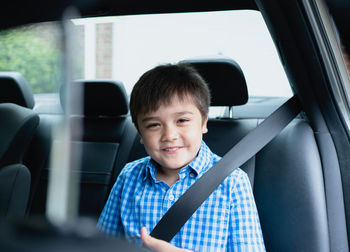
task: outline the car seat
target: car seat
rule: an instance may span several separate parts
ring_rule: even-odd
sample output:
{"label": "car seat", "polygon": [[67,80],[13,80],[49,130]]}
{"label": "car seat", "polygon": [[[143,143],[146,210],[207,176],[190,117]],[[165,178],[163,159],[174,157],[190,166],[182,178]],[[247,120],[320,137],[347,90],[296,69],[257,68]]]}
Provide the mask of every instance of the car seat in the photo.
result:
{"label": "car seat", "polygon": [[[32,110],[35,104],[33,95],[28,83],[22,74],[18,72],[0,72],[0,104],[5,103],[11,103],[16,104],[27,109]],[[26,148],[25,153],[21,153],[24,165],[29,169],[31,177],[30,189],[28,203],[28,209],[34,196],[34,195],[37,184],[39,180],[40,172],[43,166],[44,160],[44,146],[36,144],[38,140],[38,135],[41,130],[35,130],[27,149]],[[41,128],[41,121],[37,128]]]}
{"label": "car seat", "polygon": [[[329,251],[329,243],[327,213],[321,160],[318,150],[313,131],[307,121],[300,117],[295,119],[273,140],[245,164],[241,168],[246,171],[251,181],[258,210],[267,251]],[[202,75],[214,92],[212,106],[233,106],[245,104],[248,95],[243,73],[237,63],[232,60],[217,58],[219,59],[202,59],[185,61],[194,66]],[[258,118],[245,119],[239,118],[217,118],[208,120],[208,133],[203,136],[209,147],[219,155],[223,155],[262,120]],[[225,64],[231,64],[231,71],[224,72]]]}
{"label": "car seat", "polygon": [[0,106],[0,133],[1,137],[0,148],[0,217],[24,217],[29,197],[31,176],[29,170],[22,162],[23,156],[34,134],[39,122],[39,116],[31,110],[12,103],[2,103]]}
{"label": "car seat", "polygon": [[[115,173],[119,166],[125,165],[127,153],[130,151],[131,146],[126,139],[135,136],[136,132],[128,115],[128,98],[122,82],[104,79],[97,79],[95,80],[78,80],[72,83],[72,93],[84,91],[82,111],[77,109],[78,106],[72,105],[69,118],[71,126],[72,150],[72,155],[78,155],[77,151],[81,151],[81,170],[79,171],[81,175],[80,202],[80,207],[79,211],[80,215],[90,216],[95,218],[98,217],[107,199],[109,190],[115,179]],[[66,104],[64,93],[64,88],[61,91],[61,101],[63,105]],[[80,170],[76,166],[72,169]]]}

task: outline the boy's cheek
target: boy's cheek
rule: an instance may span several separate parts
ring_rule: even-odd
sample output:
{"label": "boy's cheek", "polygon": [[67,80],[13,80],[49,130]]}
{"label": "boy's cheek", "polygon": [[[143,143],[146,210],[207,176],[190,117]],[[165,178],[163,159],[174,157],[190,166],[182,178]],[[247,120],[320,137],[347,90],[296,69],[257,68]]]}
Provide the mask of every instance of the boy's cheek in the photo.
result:
{"label": "boy's cheek", "polygon": [[155,135],[149,134],[143,134],[141,135],[140,136],[140,143],[144,145],[145,148],[150,147],[155,145],[155,142],[157,138]]}

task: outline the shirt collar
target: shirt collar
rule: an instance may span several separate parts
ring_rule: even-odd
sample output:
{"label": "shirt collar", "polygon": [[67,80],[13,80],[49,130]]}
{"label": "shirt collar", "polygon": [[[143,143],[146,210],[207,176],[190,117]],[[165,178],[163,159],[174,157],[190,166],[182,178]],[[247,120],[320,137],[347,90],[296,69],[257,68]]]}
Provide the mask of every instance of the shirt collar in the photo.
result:
{"label": "shirt collar", "polygon": [[155,180],[154,181],[156,180],[157,170],[158,165],[153,159],[149,157],[149,159],[147,163],[146,164],[143,180],[146,180],[148,178]]}
{"label": "shirt collar", "polygon": [[[182,178],[191,172],[193,172],[196,176],[200,175],[200,176],[207,171],[208,167],[207,167],[210,161],[212,152],[211,152],[209,148],[203,140],[202,142],[197,157],[188,165],[180,170],[179,174],[180,178]],[[156,181],[157,172],[157,168],[159,165],[151,158],[149,158],[149,160],[146,165],[143,180],[150,178],[155,181]]]}
{"label": "shirt collar", "polygon": [[188,166],[189,167],[197,174],[195,175],[201,175],[206,171],[208,167],[207,167],[210,161],[211,157],[211,152],[209,148],[205,143],[206,142],[202,141],[201,146],[199,152],[197,156]]}

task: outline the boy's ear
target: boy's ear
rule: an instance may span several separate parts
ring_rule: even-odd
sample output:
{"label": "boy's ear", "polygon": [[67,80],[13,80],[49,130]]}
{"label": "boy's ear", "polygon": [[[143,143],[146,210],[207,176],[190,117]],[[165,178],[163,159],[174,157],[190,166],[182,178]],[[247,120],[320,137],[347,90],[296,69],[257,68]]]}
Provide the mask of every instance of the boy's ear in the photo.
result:
{"label": "boy's ear", "polygon": [[207,124],[208,120],[208,114],[207,114],[203,121],[202,129],[202,133],[204,134],[208,132]]}

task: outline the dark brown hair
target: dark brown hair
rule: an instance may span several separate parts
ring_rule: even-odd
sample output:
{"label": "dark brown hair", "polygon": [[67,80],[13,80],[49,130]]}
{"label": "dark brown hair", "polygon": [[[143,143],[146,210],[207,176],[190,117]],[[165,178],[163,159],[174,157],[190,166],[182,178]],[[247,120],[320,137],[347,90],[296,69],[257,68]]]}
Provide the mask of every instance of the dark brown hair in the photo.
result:
{"label": "dark brown hair", "polygon": [[138,127],[137,120],[137,116],[141,114],[145,114],[149,112],[156,111],[160,105],[169,105],[172,101],[173,97],[177,96],[181,100],[189,98],[193,100],[194,103],[201,113],[203,121],[206,116],[207,116],[210,103],[210,92],[207,84],[195,69],[188,64],[178,63],[180,64],[167,64],[158,66],[144,73],[136,83],[132,91],[130,101],[130,109],[133,123]]}

